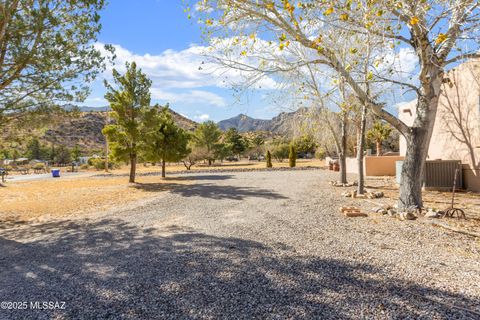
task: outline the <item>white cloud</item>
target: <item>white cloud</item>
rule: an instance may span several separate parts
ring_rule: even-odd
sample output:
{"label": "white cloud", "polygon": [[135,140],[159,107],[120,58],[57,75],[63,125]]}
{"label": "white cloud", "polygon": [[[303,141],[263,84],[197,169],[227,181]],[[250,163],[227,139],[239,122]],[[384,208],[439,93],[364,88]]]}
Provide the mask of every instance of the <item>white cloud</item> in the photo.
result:
{"label": "white cloud", "polygon": [[[120,71],[124,71],[125,62],[130,62],[135,61],[138,67],[149,76],[153,83],[153,87],[160,87],[164,89],[181,88],[199,88],[213,86],[223,88],[230,87],[232,83],[239,83],[242,77],[242,72],[235,70],[220,70],[217,66],[207,63],[204,54],[210,48],[203,46],[190,46],[189,48],[179,51],[168,49],[157,55],[153,55],[148,53],[143,55],[136,54],[126,49],[119,45],[114,45],[116,58],[114,66],[108,66],[106,73],[106,77],[111,77],[111,69],[114,67]],[[274,80],[265,77],[259,84],[263,89],[271,89],[274,85]],[[106,54],[103,43],[97,43],[95,47]],[[215,54],[211,50],[208,54]]]}
{"label": "white cloud", "polygon": [[218,107],[222,107],[226,106],[226,102],[224,98],[214,93],[202,90],[191,90],[184,92],[177,92],[167,91],[157,88],[152,88],[151,91],[153,99],[165,101],[174,104],[178,103],[197,104],[207,104]]}
{"label": "white cloud", "polygon": [[101,107],[109,105],[108,101],[106,100],[102,97],[88,97],[82,104],[82,105],[86,105],[94,107]]}
{"label": "white cloud", "polygon": [[201,114],[201,115],[194,117],[197,119],[201,121],[205,121],[209,120],[210,116],[211,115],[205,114]]}

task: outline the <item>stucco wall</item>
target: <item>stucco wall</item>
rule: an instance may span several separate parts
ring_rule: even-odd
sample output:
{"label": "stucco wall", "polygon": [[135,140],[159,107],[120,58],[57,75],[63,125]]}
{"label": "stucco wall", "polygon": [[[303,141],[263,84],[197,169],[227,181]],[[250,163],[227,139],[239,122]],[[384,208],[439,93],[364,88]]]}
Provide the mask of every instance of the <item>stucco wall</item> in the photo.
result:
{"label": "stucco wall", "polygon": [[[473,165],[478,166],[480,159],[480,143],[480,62],[470,62],[462,65],[446,74],[452,83],[443,85],[443,93],[439,100],[439,107],[430,145],[428,159],[433,160],[437,159],[454,160],[460,160],[464,163],[468,163],[472,164],[469,150],[466,144],[461,142],[457,138],[464,140],[464,134],[468,134],[475,150],[476,163]],[[399,118],[408,125],[412,125],[416,112],[416,100],[399,107]],[[401,135],[400,142],[400,154],[405,156],[406,146],[405,139]]]}
{"label": "stucco wall", "polygon": [[[364,159],[364,172],[366,176],[395,176],[396,172],[396,161],[404,160],[404,156],[366,156]],[[356,158],[347,158],[347,172],[352,173],[358,174],[358,167]]]}
{"label": "stucco wall", "polygon": [[[461,65],[446,74],[450,82],[443,85],[443,92],[439,100],[439,106],[430,144],[428,155],[428,160],[442,159],[445,160],[460,160],[464,163],[477,170],[480,169],[480,60],[467,62]],[[399,118],[408,125],[412,125],[416,112],[416,101],[412,101],[404,105],[399,108]],[[402,135],[400,138],[400,155],[404,156],[406,152],[406,142]],[[473,182],[473,179],[480,179],[478,170],[476,176],[472,174],[471,185],[480,184],[480,181]],[[468,147],[464,140],[468,140],[473,148],[473,153]]]}
{"label": "stucco wall", "polygon": [[468,190],[476,192],[480,192],[480,171],[479,169],[473,170],[469,165],[465,164],[464,163],[462,172],[463,174],[463,187]]}

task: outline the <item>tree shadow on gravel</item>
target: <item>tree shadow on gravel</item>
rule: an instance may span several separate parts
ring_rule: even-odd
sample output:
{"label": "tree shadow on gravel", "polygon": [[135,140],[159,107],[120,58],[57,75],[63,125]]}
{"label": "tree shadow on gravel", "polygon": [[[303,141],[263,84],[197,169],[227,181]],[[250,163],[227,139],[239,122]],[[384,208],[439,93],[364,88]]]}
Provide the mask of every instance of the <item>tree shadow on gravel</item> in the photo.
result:
{"label": "tree shadow on gravel", "polygon": [[216,237],[173,226],[166,229],[139,229],[120,220],[107,219],[99,221],[85,220],[81,222],[63,221],[24,226],[0,232],[0,301],[66,301],[66,310],[0,310],[0,319],[29,318],[33,319],[61,317],[85,319],[96,318],[100,319],[219,318],[319,318],[323,319],[392,318],[472,318],[474,315],[431,300],[453,303],[469,308],[478,308],[478,300],[446,291],[421,286],[385,273],[374,266],[301,255],[285,250],[270,248],[257,242],[234,238]]}
{"label": "tree shadow on gravel", "polygon": [[172,193],[181,195],[183,197],[198,197],[214,199],[218,200],[222,199],[241,200],[250,197],[269,199],[287,199],[289,198],[271,190],[258,188],[226,185],[218,185],[211,183],[203,183],[199,182],[197,183],[185,185],[186,184],[164,183],[137,183],[132,187],[149,192],[159,192],[167,190]]}

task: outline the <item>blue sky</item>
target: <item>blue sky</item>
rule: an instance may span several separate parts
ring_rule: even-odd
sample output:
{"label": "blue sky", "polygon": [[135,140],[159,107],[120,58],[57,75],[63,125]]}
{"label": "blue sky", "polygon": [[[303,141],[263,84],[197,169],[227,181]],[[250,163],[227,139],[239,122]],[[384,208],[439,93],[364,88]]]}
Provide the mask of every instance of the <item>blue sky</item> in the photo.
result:
{"label": "blue sky", "polygon": [[[217,77],[198,70],[202,60],[198,53],[204,44],[202,44],[200,28],[196,23],[188,20],[183,10],[182,0],[143,0],[136,2],[129,0],[112,0],[102,14],[102,30],[99,36],[99,46],[103,44],[113,44],[116,48],[117,59],[115,68],[121,69],[125,61],[135,61],[153,81],[152,92],[153,102],[163,103],[169,102],[172,109],[196,121],[201,121],[209,119],[217,121],[243,113],[258,118],[270,118],[282,110],[262,98],[268,90],[263,90],[243,98],[239,101],[232,95],[232,91],[224,86]],[[112,70],[108,70],[92,84],[92,93],[83,105],[98,107],[109,104],[103,99],[105,91],[102,80],[109,77]]]}

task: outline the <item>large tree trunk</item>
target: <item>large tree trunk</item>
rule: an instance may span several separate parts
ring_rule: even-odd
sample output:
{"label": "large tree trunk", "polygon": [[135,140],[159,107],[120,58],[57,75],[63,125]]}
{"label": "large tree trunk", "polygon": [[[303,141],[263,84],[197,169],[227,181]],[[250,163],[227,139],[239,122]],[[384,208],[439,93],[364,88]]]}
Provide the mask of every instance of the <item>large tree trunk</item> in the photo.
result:
{"label": "large tree trunk", "polygon": [[423,206],[422,197],[423,173],[428,152],[428,144],[425,144],[427,130],[423,128],[412,128],[412,132],[406,136],[407,144],[406,154],[401,171],[400,196],[398,206],[400,210],[405,210],[409,208],[420,208]]}
{"label": "large tree trunk", "polygon": [[364,192],[365,181],[364,176],[364,156],[365,142],[366,120],[366,114],[367,110],[365,105],[363,105],[362,108],[361,122],[360,127],[357,144],[357,153],[358,175],[358,179],[357,194],[363,194]]}
{"label": "large tree trunk", "polygon": [[130,169],[129,182],[131,183],[135,183],[136,170],[136,166],[137,158],[136,154],[132,153],[131,155],[130,153]]}
{"label": "large tree trunk", "polygon": [[347,138],[347,117],[345,112],[344,114],[341,123],[341,146],[339,154],[340,176],[340,182],[343,183],[347,183],[347,173],[346,160]]}
{"label": "large tree trunk", "polygon": [[161,173],[162,178],[165,178],[166,176],[166,164],[165,159],[162,159],[162,175]]}
{"label": "large tree trunk", "polygon": [[418,99],[417,105],[416,116],[413,124],[409,131],[404,134],[407,144],[407,148],[404,162],[402,167],[401,174],[400,194],[398,205],[399,210],[405,210],[409,208],[423,208],[422,194],[422,190],[425,162],[427,158],[429,146],[437,112],[439,98],[441,91],[441,85],[443,77],[443,72],[441,68],[432,64],[424,74],[429,75],[424,78]]}

